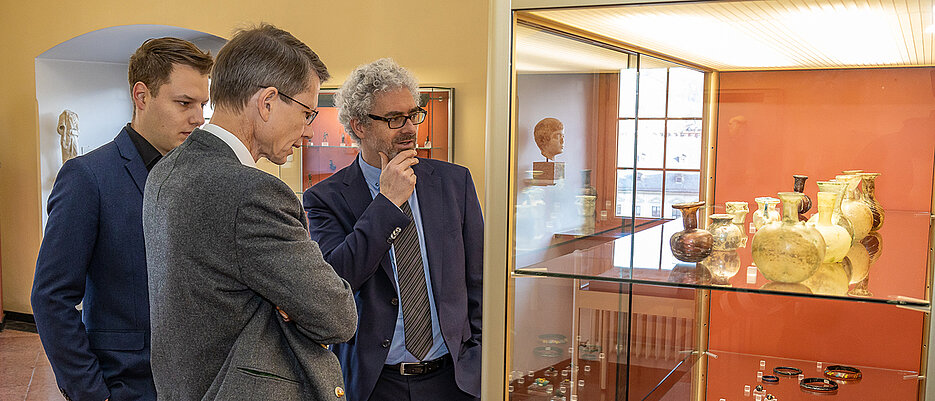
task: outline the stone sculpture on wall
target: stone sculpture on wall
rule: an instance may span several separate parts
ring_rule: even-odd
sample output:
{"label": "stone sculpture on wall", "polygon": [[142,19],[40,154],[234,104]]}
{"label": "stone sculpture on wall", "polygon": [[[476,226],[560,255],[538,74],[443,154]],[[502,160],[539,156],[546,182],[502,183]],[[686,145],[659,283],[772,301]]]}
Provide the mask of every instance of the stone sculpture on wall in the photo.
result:
{"label": "stone sculpture on wall", "polygon": [[78,117],[76,113],[66,109],[59,116],[58,120],[57,131],[61,138],[62,163],[78,155],[78,145],[77,141],[79,133],[78,130]]}

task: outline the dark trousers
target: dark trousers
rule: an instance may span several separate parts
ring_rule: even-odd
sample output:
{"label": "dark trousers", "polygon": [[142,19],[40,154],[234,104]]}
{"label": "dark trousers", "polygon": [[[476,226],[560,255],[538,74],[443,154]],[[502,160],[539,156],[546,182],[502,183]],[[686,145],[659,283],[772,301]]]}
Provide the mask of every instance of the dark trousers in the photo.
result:
{"label": "dark trousers", "polygon": [[460,390],[456,384],[453,364],[450,363],[440,369],[423,375],[405,376],[391,369],[383,369],[369,400],[374,401],[478,401],[480,400]]}

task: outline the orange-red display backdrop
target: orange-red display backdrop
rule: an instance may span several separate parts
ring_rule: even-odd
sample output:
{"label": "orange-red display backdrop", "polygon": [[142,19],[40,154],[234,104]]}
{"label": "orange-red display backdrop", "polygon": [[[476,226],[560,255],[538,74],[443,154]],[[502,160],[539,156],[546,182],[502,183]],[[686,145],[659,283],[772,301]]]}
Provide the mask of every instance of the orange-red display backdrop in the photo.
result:
{"label": "orange-red display backdrop", "polygon": [[[918,216],[930,212],[935,151],[935,68],[753,72],[720,73],[716,167],[715,210],[723,210],[724,201],[749,201],[751,214],[756,208],[753,198],[792,190],[793,174],[809,175],[806,193],[816,200],[816,181],[828,179],[848,168],[882,173],[877,182],[877,197],[887,211],[899,211],[884,223],[884,250],[880,259],[871,269],[870,290],[883,294],[898,288],[905,295],[924,299],[928,220],[904,217],[918,211]],[[841,363],[892,369],[918,370],[920,363],[923,314],[886,305],[713,291],[711,300],[709,349],[714,350]],[[717,386],[736,386],[738,381],[727,378],[708,378],[709,394],[717,394]],[[889,399],[883,392],[876,397],[868,392],[868,399]],[[868,388],[867,392],[887,390],[883,388]],[[751,264],[748,255],[743,266]]]}

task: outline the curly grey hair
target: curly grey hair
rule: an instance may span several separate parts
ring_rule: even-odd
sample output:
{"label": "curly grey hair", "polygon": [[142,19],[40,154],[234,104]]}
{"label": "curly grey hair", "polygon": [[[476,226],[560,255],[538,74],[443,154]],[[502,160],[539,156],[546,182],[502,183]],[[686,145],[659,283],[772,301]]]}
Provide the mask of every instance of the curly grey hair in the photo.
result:
{"label": "curly grey hair", "polygon": [[410,91],[417,105],[421,102],[417,81],[413,75],[390,58],[383,58],[370,63],[359,66],[352,72],[346,81],[335,94],[334,99],[335,105],[338,109],[338,119],[350,136],[359,143],[360,139],[351,127],[350,121],[355,119],[365,125],[373,123],[368,116],[372,111],[375,94],[404,88]]}

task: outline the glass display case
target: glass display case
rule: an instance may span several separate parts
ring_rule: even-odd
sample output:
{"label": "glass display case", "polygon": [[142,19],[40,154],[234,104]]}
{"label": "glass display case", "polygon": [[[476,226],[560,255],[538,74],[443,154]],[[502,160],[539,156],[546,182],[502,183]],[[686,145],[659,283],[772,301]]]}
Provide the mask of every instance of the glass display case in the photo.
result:
{"label": "glass display case", "polygon": [[[262,169],[281,178],[300,196],[305,190],[328,177],[335,172],[351,164],[359,152],[358,145],[344,129],[338,119],[337,110],[334,104],[335,88],[325,88],[320,91],[318,106],[319,115],[312,124],[313,136],[304,142],[301,152],[295,152],[283,166],[277,166],[264,159],[257,165]],[[451,147],[453,122],[453,88],[431,87],[420,87],[421,98],[420,104],[427,112],[425,121],[417,127],[417,153],[419,157],[450,161],[452,153]]]}
{"label": "glass display case", "polygon": [[935,19],[932,1],[861,2],[754,0],[513,10],[513,82],[510,145],[510,237],[505,400],[765,400],[770,399],[915,400],[924,398],[931,305],[933,190],[935,159]]}

